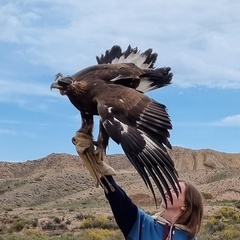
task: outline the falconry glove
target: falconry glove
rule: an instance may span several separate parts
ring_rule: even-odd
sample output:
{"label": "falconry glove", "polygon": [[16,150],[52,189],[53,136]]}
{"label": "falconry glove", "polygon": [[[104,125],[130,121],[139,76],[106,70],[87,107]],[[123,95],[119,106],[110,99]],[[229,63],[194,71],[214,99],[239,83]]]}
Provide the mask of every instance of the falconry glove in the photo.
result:
{"label": "falconry glove", "polygon": [[96,186],[99,186],[100,180],[101,177],[107,175],[115,175],[116,173],[114,169],[103,160],[98,157],[95,153],[94,145],[91,136],[88,135],[82,132],[76,132],[75,136],[72,139],[72,141],[78,154],[82,160],[85,166],[93,178],[96,184]]}

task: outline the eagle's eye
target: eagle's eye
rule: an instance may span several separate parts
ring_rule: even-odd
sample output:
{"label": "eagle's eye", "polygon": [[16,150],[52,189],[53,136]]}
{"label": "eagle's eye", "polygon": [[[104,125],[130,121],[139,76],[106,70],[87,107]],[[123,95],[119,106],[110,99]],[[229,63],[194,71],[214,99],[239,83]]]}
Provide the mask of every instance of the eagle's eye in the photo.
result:
{"label": "eagle's eye", "polygon": [[72,84],[73,80],[70,76],[68,76],[63,78],[62,78],[58,80],[58,84],[64,88],[65,88]]}

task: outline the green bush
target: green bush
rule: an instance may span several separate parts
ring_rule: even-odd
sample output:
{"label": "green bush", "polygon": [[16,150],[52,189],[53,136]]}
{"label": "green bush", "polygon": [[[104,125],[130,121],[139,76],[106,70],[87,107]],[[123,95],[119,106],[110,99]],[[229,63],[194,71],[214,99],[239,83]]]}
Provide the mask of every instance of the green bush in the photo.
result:
{"label": "green bush", "polygon": [[24,227],[29,223],[25,220],[20,218],[16,219],[15,219],[8,230],[9,233],[18,232],[24,229]]}
{"label": "green bush", "polygon": [[200,239],[209,240],[215,239],[224,240],[239,240],[240,238],[240,212],[237,210],[231,207],[222,207],[216,212],[211,216],[207,218],[203,227],[200,234]]}
{"label": "green bush", "polygon": [[219,238],[220,240],[233,239],[240,239],[240,231],[239,226],[237,229],[237,227],[232,225],[228,225],[226,229],[219,234],[220,235]]}
{"label": "green bush", "polygon": [[110,219],[110,221],[107,217],[101,216],[94,218],[90,217],[92,218],[83,219],[81,224],[80,228],[84,229],[91,228],[111,229],[116,229],[118,228],[117,225],[113,219]]}
{"label": "green bush", "polygon": [[81,220],[89,218],[94,218],[94,216],[90,214],[87,214],[79,213],[77,214],[76,215],[76,219]]}
{"label": "green bush", "polygon": [[88,229],[84,230],[84,236],[89,237],[89,240],[118,240],[123,239],[122,236],[123,235],[118,233],[120,232],[115,231],[111,231],[107,229]]}
{"label": "green bush", "polygon": [[31,236],[32,238],[37,237],[45,236],[43,235],[45,234],[41,231],[37,229],[26,229],[25,231],[24,229],[24,234],[27,236]]}
{"label": "green bush", "polygon": [[223,172],[219,172],[221,173],[216,173],[216,174],[208,178],[210,179],[207,180],[207,184],[208,183],[219,181],[225,179],[227,177],[227,173]]}
{"label": "green bush", "polygon": [[238,201],[236,201],[234,205],[235,205],[236,208],[240,209],[240,200]]}
{"label": "green bush", "polygon": [[206,225],[205,223],[205,228],[208,233],[211,234],[221,231],[225,228],[225,226],[221,219],[211,218],[209,220],[208,218]]}

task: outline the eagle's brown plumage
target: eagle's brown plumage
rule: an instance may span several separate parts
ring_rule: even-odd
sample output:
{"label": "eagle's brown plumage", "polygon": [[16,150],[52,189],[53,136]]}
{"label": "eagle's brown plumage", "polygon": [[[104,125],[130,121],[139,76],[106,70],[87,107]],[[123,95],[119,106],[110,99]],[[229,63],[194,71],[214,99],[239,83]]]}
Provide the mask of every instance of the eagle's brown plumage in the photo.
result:
{"label": "eagle's brown plumage", "polygon": [[157,58],[157,54],[150,49],[140,54],[137,48],[132,48],[129,46],[127,50],[123,52],[119,46],[114,46],[104,54],[97,58],[98,64],[84,69],[70,76],[64,77],[58,73],[56,80],[51,86],[51,88],[58,88],[62,94],[67,95],[72,104],[80,111],[82,119],[82,125],[80,131],[92,136],[93,120],[93,115],[99,115],[100,119],[100,125],[99,134],[97,142],[98,149],[105,151],[110,137],[117,143],[121,145],[126,155],[143,179],[146,184],[150,189],[155,197],[154,190],[150,178],[154,181],[165,201],[164,188],[171,197],[171,194],[169,189],[171,185],[177,194],[178,190],[176,184],[178,187],[177,173],[174,167],[174,163],[168,154],[165,146],[171,149],[171,145],[168,140],[169,136],[169,131],[172,127],[170,119],[165,106],[146,96],[143,93],[162,87],[171,83],[172,75],[169,67],[159,68],[154,68],[154,64]]}

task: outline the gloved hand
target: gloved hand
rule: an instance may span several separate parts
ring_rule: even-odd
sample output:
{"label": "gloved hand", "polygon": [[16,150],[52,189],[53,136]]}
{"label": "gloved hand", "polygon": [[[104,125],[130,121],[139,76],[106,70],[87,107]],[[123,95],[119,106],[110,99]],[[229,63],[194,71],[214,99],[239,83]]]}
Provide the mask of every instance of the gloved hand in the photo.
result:
{"label": "gloved hand", "polygon": [[104,161],[99,159],[96,155],[92,138],[88,135],[84,133],[77,131],[75,135],[72,139],[72,141],[75,146],[76,150],[78,154],[82,160],[85,166],[93,178],[97,185],[98,186],[100,181],[100,177],[106,175],[115,175],[116,173],[114,169]]}

